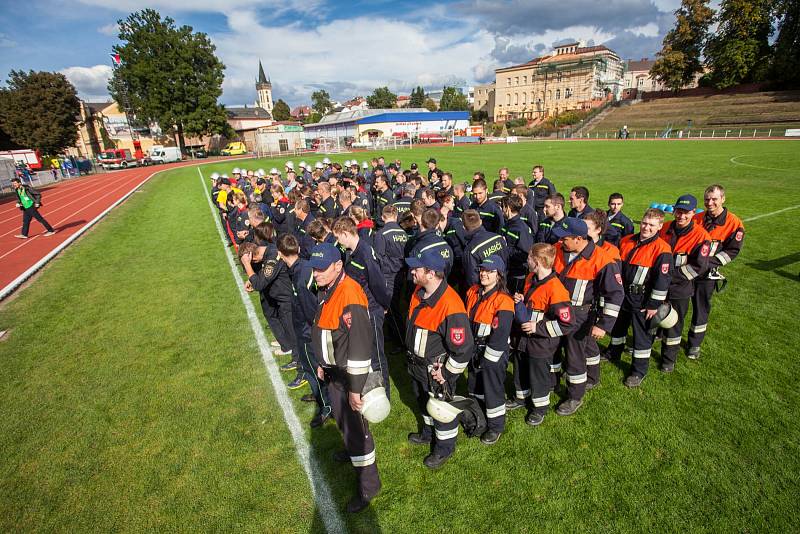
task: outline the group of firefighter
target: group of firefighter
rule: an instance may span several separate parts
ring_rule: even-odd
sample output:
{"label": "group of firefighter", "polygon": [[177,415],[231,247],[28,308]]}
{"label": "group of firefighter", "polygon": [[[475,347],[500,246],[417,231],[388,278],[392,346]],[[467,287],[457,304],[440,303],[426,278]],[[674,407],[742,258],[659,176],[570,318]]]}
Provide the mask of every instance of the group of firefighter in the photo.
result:
{"label": "group of firefighter", "polygon": [[[526,408],[525,423],[538,427],[551,409],[551,393],[558,399],[555,414],[571,416],[583,405],[585,392],[600,385],[600,361],[620,362],[628,346],[632,358],[623,383],[630,388],[640,387],[648,373],[654,342],[661,340],[660,371],[674,372],[690,303],[693,309],[684,353],[691,360],[699,359],[714,296],[728,282],[720,270],[738,256],[745,234],[741,220],[725,208],[725,188],[715,183],[703,191],[704,211],[693,194],[682,194],[666,211],[653,206],[640,215],[639,232],[623,212],[624,198],[619,192],[608,196],[608,210],[590,207],[588,188],[576,185],[565,197],[545,175],[541,164],[533,167],[530,179],[510,177],[507,167],[499,170],[490,190],[484,173],[476,172],[468,183],[455,183],[451,173],[441,171],[432,157],[424,169],[383,160],[332,162],[327,158],[315,164],[286,162],[284,169],[258,170],[234,169],[231,175],[212,175],[212,191],[229,244],[235,247],[247,275],[246,289],[259,292],[265,317],[275,337],[275,352],[293,356],[281,369],[298,371],[289,388],[311,387],[304,400],[318,404],[312,428],[333,416],[344,436],[345,450],[335,454],[336,461],[351,462],[358,476],[358,491],[346,508],[353,513],[364,509],[381,488],[369,425],[388,416],[391,396],[387,353],[402,354],[419,414],[419,430],[408,435],[409,443],[431,448],[423,463],[428,468],[439,468],[454,454],[459,427],[488,446],[497,442],[504,431],[508,411]],[[506,373],[510,363],[513,370],[513,393],[507,395]],[[597,343],[610,338],[604,350]],[[465,385],[457,382],[466,373]]]}

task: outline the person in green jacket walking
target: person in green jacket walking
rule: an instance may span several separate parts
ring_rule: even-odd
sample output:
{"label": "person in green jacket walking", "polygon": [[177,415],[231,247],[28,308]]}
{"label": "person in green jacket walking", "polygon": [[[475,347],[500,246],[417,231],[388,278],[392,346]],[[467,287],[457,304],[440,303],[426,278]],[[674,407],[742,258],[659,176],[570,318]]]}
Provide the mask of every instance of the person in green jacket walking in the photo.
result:
{"label": "person in green jacket walking", "polygon": [[23,185],[19,177],[14,177],[11,181],[18,198],[16,205],[23,213],[23,220],[21,234],[15,235],[16,238],[27,239],[31,219],[35,218],[38,221],[45,227],[46,231],[45,236],[50,236],[55,234],[55,230],[44,218],[37,209],[41,206],[41,194],[29,185]]}

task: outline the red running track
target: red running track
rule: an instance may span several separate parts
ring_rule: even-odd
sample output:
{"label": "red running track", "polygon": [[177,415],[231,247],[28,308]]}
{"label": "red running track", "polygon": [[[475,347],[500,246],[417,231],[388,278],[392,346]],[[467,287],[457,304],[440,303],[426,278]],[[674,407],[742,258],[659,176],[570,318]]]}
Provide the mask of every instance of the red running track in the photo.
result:
{"label": "red running track", "polygon": [[41,188],[43,204],[39,211],[56,231],[55,235],[48,237],[41,235],[46,231],[37,220],[32,220],[27,241],[13,237],[21,232],[22,212],[14,206],[18,198],[13,194],[0,199],[0,299],[5,297],[24,281],[19,279],[69,240],[76,238],[75,234],[86,230],[88,225],[105,211],[135,190],[157,172],[181,166],[194,165],[199,162],[191,161],[151,167],[133,168],[78,178]]}

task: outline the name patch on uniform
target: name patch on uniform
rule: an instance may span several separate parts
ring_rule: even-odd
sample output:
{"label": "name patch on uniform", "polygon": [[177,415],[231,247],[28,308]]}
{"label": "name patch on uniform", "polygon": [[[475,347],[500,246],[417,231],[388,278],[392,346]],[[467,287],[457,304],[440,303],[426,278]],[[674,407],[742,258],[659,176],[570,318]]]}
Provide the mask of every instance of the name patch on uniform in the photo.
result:
{"label": "name patch on uniform", "polygon": [[743,237],[743,232],[742,230],[738,230],[735,235],[735,240],[738,241],[742,241]]}
{"label": "name patch on uniform", "polygon": [[351,312],[347,312],[342,315],[342,319],[349,331],[350,327],[351,329],[352,321],[352,316]]}
{"label": "name patch on uniform", "polygon": [[465,328],[450,328],[450,339],[453,344],[457,346],[461,346],[465,340]]}
{"label": "name patch on uniform", "polygon": [[669,270],[669,264],[665,264],[662,264],[661,269],[662,274],[668,274]]}
{"label": "name patch on uniform", "polygon": [[709,250],[709,245],[704,243],[701,249],[701,256],[708,256]]}
{"label": "name patch on uniform", "polygon": [[615,273],[615,278],[618,284],[621,285],[622,285],[622,278],[620,273]]}
{"label": "name patch on uniform", "polygon": [[565,307],[558,310],[559,317],[562,322],[570,322],[571,318],[571,312],[569,307]]}

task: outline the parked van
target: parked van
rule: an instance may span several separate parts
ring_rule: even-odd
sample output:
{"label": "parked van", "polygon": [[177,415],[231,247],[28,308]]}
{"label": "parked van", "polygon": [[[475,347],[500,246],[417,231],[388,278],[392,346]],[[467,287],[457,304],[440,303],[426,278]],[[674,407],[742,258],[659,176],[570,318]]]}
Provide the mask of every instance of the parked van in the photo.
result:
{"label": "parked van", "polygon": [[224,156],[229,156],[247,154],[247,148],[244,142],[231,142],[220,152]]}
{"label": "parked van", "polygon": [[153,163],[166,163],[179,161],[183,160],[179,147],[162,147],[155,150],[151,150],[150,159]]}

